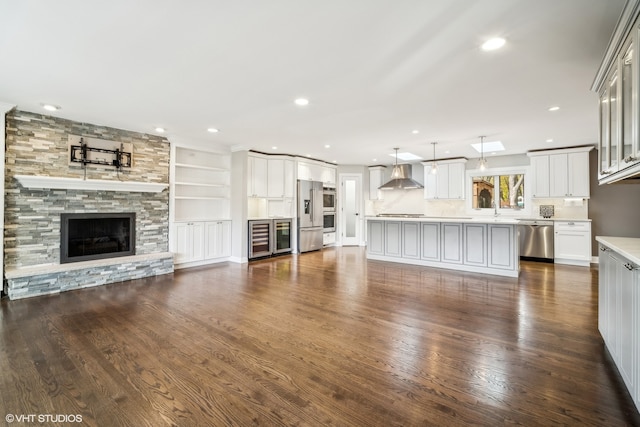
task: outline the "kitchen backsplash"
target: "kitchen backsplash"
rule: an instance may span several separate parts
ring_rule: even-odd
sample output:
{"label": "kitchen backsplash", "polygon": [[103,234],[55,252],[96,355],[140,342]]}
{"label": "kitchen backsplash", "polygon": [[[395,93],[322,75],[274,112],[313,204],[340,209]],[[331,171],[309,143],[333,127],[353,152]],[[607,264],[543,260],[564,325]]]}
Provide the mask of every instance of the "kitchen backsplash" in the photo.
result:
{"label": "kitchen backsplash", "polygon": [[[447,217],[452,216],[469,216],[464,200],[425,200],[423,190],[393,190],[384,192],[384,200],[367,201],[365,211],[366,215],[389,214],[397,213]],[[588,219],[588,199],[582,199],[566,201],[562,199],[537,199],[532,202],[532,209],[529,215],[523,213],[523,216],[540,217],[540,205],[554,205],[554,218],[581,219]]]}

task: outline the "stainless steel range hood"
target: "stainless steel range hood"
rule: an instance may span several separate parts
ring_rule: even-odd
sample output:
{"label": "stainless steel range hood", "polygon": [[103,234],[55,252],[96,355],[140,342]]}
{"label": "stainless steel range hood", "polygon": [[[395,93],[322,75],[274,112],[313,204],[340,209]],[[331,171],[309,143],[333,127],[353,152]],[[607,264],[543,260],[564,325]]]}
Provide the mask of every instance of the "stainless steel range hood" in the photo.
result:
{"label": "stainless steel range hood", "polygon": [[409,164],[401,164],[399,165],[396,163],[393,168],[390,181],[379,187],[380,190],[414,189],[420,189],[424,186],[411,178],[412,174],[412,166]]}

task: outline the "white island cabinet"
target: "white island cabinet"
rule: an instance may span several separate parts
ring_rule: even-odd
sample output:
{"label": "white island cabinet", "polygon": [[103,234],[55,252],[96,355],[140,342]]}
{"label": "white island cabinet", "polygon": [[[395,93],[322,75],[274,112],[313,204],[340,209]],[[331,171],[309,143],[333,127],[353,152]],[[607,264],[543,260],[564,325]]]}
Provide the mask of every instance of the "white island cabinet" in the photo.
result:
{"label": "white island cabinet", "polygon": [[596,239],[599,243],[599,281],[598,304],[598,327],[606,346],[636,406],[640,411],[640,238],[609,237],[597,236]]}
{"label": "white island cabinet", "polygon": [[368,237],[367,248],[367,259],[402,263],[513,277],[519,277],[519,257],[517,239],[517,220],[472,219],[421,217],[415,218],[393,217],[368,217],[367,222]]}

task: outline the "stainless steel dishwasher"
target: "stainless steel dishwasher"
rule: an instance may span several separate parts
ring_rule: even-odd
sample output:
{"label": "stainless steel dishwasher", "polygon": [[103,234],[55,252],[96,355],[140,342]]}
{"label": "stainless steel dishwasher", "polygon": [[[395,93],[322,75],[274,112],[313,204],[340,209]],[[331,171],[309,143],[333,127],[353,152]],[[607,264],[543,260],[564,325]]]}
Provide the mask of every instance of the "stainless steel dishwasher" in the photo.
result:
{"label": "stainless steel dishwasher", "polygon": [[518,227],[520,250],[520,258],[549,262],[553,262],[554,256],[554,223],[550,220],[520,220]]}

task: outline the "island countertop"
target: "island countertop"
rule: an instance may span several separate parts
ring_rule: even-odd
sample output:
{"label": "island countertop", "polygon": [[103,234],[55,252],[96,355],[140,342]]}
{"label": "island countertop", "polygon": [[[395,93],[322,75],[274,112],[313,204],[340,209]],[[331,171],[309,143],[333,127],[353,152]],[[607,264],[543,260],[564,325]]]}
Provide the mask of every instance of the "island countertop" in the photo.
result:
{"label": "island countertop", "polygon": [[517,218],[497,216],[499,217],[490,216],[468,217],[455,217],[447,216],[443,217],[433,216],[429,216],[407,215],[399,214],[397,215],[371,216],[366,216],[366,220],[392,221],[415,222],[429,222],[452,223],[481,223],[492,224],[496,223],[505,224],[518,224],[519,220]]}
{"label": "island countertop", "polygon": [[596,236],[595,240],[627,258],[629,260],[637,264],[640,264],[640,238],[621,237],[603,236]]}

